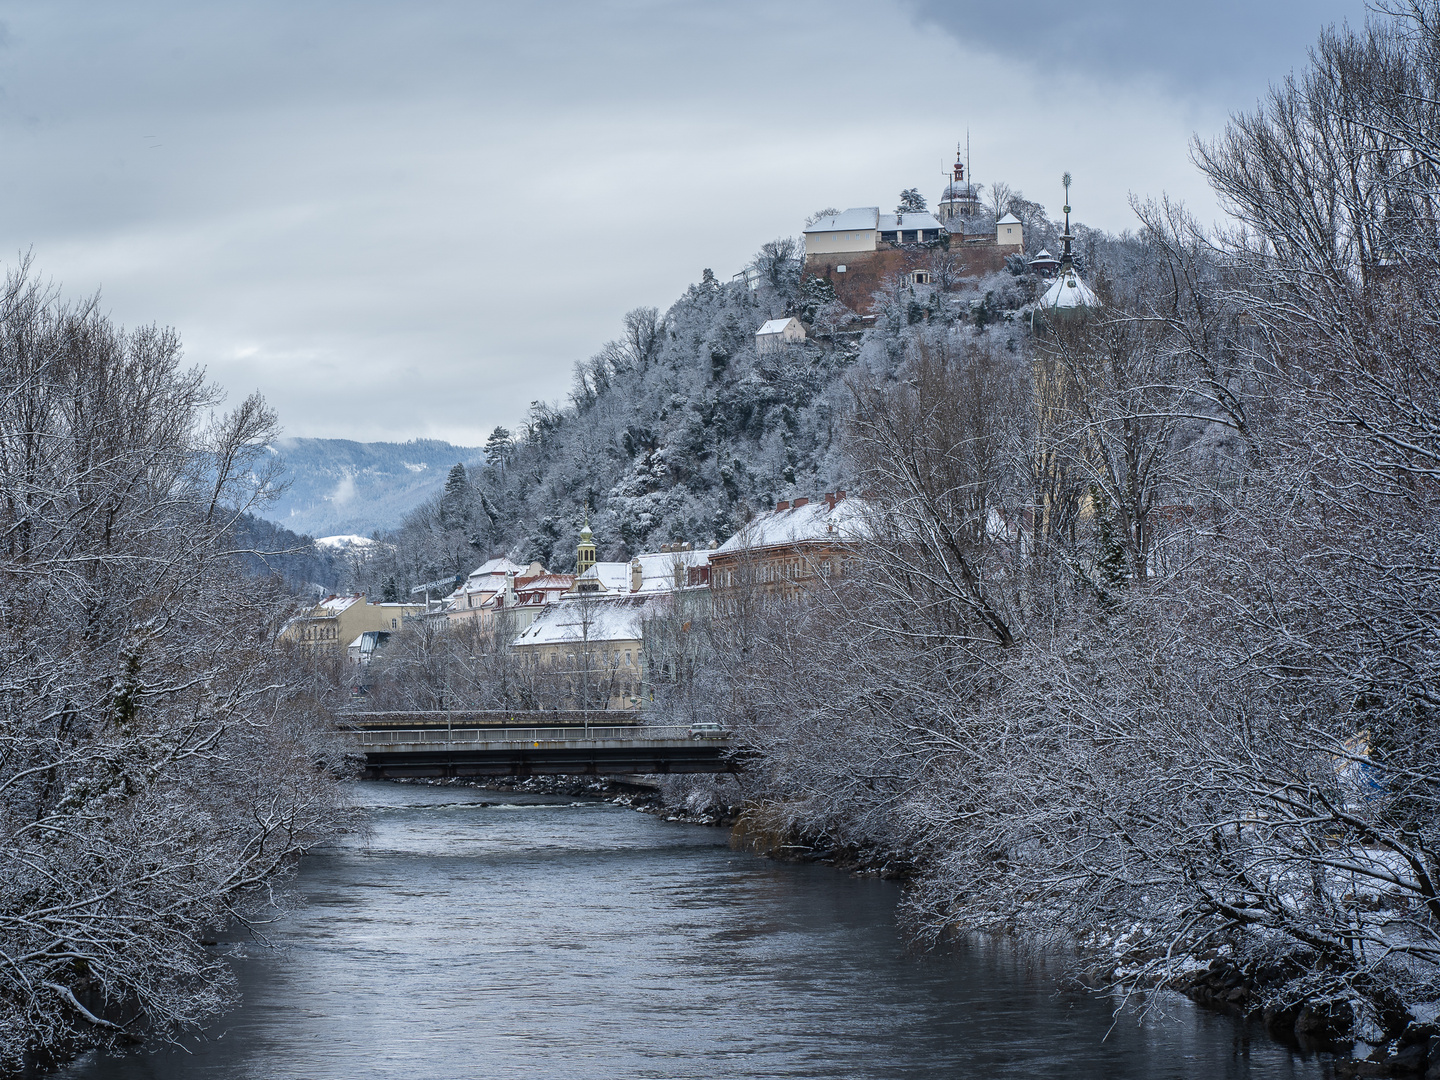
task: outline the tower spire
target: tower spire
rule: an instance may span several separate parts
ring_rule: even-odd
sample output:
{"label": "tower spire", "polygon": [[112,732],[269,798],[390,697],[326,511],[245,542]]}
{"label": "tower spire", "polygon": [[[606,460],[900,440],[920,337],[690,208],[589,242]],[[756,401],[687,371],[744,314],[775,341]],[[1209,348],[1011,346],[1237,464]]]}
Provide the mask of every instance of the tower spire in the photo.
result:
{"label": "tower spire", "polygon": [[1099,299],[1074,270],[1069,195],[1072,178],[1067,171],[1062,178],[1065,189],[1063,248],[1058,274],[1052,285],[1040,299],[1039,304],[1052,317],[1066,318],[1078,316],[1101,306]]}
{"label": "tower spire", "polygon": [[588,523],[588,499],[584,505],[584,525],[580,533],[576,551],[576,556],[577,575],[582,575],[588,570],[595,565],[597,554],[596,546],[593,541],[593,534]]}
{"label": "tower spire", "polygon": [[1061,262],[1059,271],[1062,275],[1071,270],[1073,266],[1072,237],[1069,218],[1071,211],[1069,193],[1072,180],[1071,174],[1067,170],[1062,177],[1062,183],[1065,189],[1065,202],[1063,209],[1065,216],[1065,225],[1062,237],[1063,246]]}

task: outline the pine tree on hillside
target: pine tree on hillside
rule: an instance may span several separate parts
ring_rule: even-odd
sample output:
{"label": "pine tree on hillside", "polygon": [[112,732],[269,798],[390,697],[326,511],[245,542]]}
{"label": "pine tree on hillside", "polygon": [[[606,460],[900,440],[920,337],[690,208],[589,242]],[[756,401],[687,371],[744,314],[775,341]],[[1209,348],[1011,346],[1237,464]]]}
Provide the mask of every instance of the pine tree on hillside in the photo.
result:
{"label": "pine tree on hillside", "polygon": [[457,462],[451,469],[441,496],[439,507],[439,517],[442,527],[453,530],[463,529],[469,517],[470,486],[467,474],[463,464]]}

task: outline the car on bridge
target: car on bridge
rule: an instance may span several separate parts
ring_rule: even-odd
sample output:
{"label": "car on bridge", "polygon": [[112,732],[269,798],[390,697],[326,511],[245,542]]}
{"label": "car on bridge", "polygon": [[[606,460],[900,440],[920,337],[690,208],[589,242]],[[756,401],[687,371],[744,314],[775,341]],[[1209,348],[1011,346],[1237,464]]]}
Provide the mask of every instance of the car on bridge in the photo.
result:
{"label": "car on bridge", "polygon": [[689,738],[694,739],[725,739],[728,734],[719,723],[697,722],[689,725]]}

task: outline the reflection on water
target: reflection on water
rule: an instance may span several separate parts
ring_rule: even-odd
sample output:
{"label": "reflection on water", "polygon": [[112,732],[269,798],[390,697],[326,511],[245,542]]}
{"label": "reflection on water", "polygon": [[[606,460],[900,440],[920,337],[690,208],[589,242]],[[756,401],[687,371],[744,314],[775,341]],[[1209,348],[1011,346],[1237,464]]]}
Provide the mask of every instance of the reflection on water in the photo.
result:
{"label": "reflection on water", "polygon": [[730,851],[722,830],[671,823],[605,804],[372,782],[357,785],[357,798],[371,808],[372,831],[305,860],[297,883],[307,902],[270,933],[280,951],[234,946],[244,1004],[187,1048],[120,1058],[91,1056],[62,1072],[66,1078],[406,1078],[953,1077],[1177,1078],[1320,1077],[1329,1073],[1220,1017],[1182,1006],[1178,1020],[1114,1026],[1106,1000],[1056,990],[1049,978],[996,951],[922,957],[909,953],[894,921],[897,887],[819,866],[779,864]]}

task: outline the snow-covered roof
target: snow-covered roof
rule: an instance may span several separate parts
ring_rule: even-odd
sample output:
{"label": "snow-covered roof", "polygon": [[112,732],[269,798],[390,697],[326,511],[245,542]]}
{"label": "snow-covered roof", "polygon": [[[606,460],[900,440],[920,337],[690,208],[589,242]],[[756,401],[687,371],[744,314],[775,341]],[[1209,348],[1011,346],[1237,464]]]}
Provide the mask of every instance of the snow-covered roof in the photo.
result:
{"label": "snow-covered roof", "polygon": [[1100,307],[1100,301],[1094,292],[1072,270],[1058,276],[1038,302],[1043,308],[1065,310]]}
{"label": "snow-covered roof", "polygon": [[[670,591],[677,587],[685,588],[688,584],[690,569],[708,566],[710,553],[706,548],[665,552],[640,553],[630,562],[598,562],[579,577],[576,581],[599,580],[605,593],[620,593],[630,595],[653,594]],[[632,593],[632,565],[638,561],[641,571],[641,588]]]}
{"label": "snow-covered roof", "polygon": [[663,602],[654,596],[586,594],[564,599],[546,608],[531,625],[514,639],[513,645],[517,647],[609,642],[641,639],[643,618],[662,610],[658,605]]}
{"label": "snow-covered roof", "polygon": [[629,562],[604,562],[598,561],[576,578],[576,586],[585,581],[599,581],[605,592],[629,592]]}
{"label": "snow-covered roof", "polygon": [[876,229],[879,215],[879,207],[861,207],[848,209],[838,215],[829,215],[818,220],[804,230],[804,234],[852,230]]}
{"label": "snow-covered roof", "polygon": [[915,213],[880,215],[878,219],[878,228],[882,231],[913,230],[938,230],[942,228],[941,223],[931,214],[927,212],[917,212]]}
{"label": "snow-covered roof", "polygon": [[665,552],[642,553],[634,558],[640,563],[642,574],[640,593],[649,593],[670,591],[677,587],[685,587],[688,582],[688,570],[709,565],[709,550],[700,549]]}
{"label": "snow-covered roof", "polygon": [[464,582],[448,595],[446,599],[456,599],[479,592],[494,592],[503,587],[503,581],[506,575],[512,573],[519,575],[524,573],[528,569],[504,557],[489,559],[469,574]]}
{"label": "snow-covered roof", "polygon": [[326,617],[339,614],[355,604],[364,601],[364,594],[343,596],[333,595],[320,602],[313,613],[313,617]]}
{"label": "snow-covered roof", "polygon": [[363,631],[356,639],[347,646],[347,652],[354,649],[362,656],[371,655],[380,648],[382,640],[388,641],[390,635],[388,631],[371,631]]}
{"label": "snow-covered roof", "polygon": [[1048,250],[1042,248],[1033,258],[1030,262],[1053,261],[1057,261],[1053,255]]}
{"label": "snow-covered roof", "polygon": [[776,319],[767,320],[757,331],[757,335],[776,334],[782,333],[791,323],[797,321],[792,317],[788,318]]}
{"label": "snow-covered roof", "polygon": [[978,199],[979,195],[978,188],[972,184],[951,182],[946,188],[940,201],[972,201]]}
{"label": "snow-covered roof", "polygon": [[812,501],[803,506],[767,512],[758,516],[718,548],[715,554],[820,541],[853,541],[862,539],[868,534],[863,512],[866,505],[863,500],[846,498],[835,502],[833,506],[823,500]]}
{"label": "snow-covered roof", "polygon": [[507,573],[523,573],[526,568],[505,557],[491,558],[469,574],[467,581],[488,576],[503,576]]}
{"label": "snow-covered roof", "polygon": [[547,574],[521,580],[517,578],[516,591],[549,590],[565,590],[571,587],[575,579],[574,575],[562,574]]}
{"label": "snow-covered roof", "polygon": [[1013,213],[1007,213],[997,221],[997,225],[1010,224],[1023,224]]}

